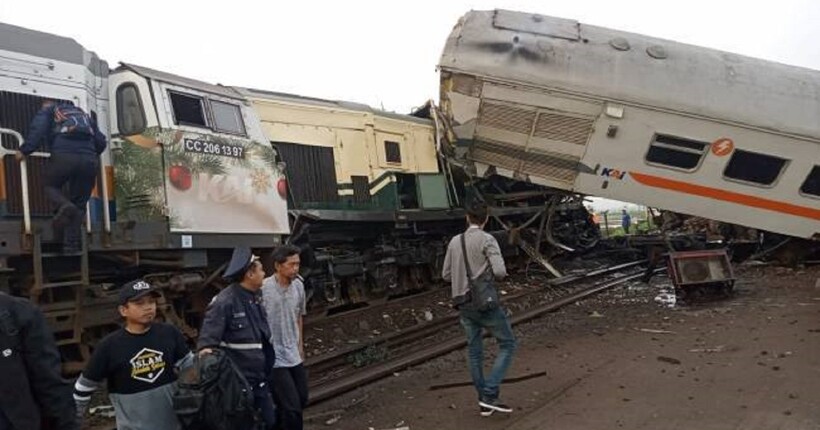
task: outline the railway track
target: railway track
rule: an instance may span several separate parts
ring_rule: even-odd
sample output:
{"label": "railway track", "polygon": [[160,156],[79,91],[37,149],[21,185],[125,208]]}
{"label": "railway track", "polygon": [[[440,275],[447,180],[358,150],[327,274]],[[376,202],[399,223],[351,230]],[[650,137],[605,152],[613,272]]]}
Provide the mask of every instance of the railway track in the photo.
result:
{"label": "railway track", "polygon": [[[316,404],[380,379],[464,347],[466,341],[459,325],[457,312],[453,311],[434,320],[381,336],[367,342],[322,355],[308,358],[305,364],[311,374],[309,404]],[[642,276],[644,259],[575,275],[570,275],[546,281],[545,288],[505,296],[501,299],[506,306],[515,306],[520,308],[511,318],[511,324],[517,325],[536,318],[570,304]],[[320,318],[315,322],[338,319],[365,311],[381,311],[393,304],[420,297],[431,297],[435,291],[427,291],[416,295],[389,301],[339,314]],[[389,357],[361,367],[354,367],[352,358],[374,348],[389,352]],[[91,424],[88,430],[113,430],[113,422]],[[540,295],[535,306],[518,306]],[[630,271],[625,274],[615,274],[620,271]]]}
{"label": "railway track", "polygon": [[[305,362],[311,375],[309,404],[315,404],[415,365],[419,364],[464,347],[467,343],[457,323],[458,315],[455,311],[435,320],[382,336],[370,342],[309,359]],[[513,305],[520,309],[510,319],[513,325],[521,324],[572,303],[643,276],[644,270],[638,267],[646,261],[640,260],[578,275],[571,275],[549,281],[546,288],[502,298],[505,307]],[[369,352],[375,351],[376,362],[355,366],[362,356],[366,359]],[[621,274],[599,281],[603,277],[624,270],[630,270],[625,274]],[[530,302],[537,304],[529,307]]]}

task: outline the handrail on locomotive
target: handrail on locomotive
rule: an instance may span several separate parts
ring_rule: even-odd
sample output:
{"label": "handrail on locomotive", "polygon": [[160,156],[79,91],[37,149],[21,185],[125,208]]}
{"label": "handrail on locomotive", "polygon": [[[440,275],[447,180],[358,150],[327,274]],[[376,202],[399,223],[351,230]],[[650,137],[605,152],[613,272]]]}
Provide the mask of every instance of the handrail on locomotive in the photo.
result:
{"label": "handrail on locomotive", "polygon": [[[28,172],[26,158],[22,158],[20,162],[21,186],[23,209],[24,236],[30,237],[32,233],[31,209],[28,180]],[[24,140],[21,134],[15,130],[4,128],[0,128],[0,135],[8,135],[16,139],[18,148]],[[108,189],[104,174],[104,165],[100,163],[101,186],[102,195],[105,202],[108,200]],[[111,232],[111,222],[110,213],[108,205],[103,205],[104,223],[104,230],[107,234]],[[91,233],[91,219],[90,215],[89,204],[86,204],[86,218],[85,223],[87,232]],[[9,155],[14,155],[16,151],[0,146],[0,157],[4,158]],[[52,154],[45,152],[34,152],[28,156],[43,158],[49,158]]]}

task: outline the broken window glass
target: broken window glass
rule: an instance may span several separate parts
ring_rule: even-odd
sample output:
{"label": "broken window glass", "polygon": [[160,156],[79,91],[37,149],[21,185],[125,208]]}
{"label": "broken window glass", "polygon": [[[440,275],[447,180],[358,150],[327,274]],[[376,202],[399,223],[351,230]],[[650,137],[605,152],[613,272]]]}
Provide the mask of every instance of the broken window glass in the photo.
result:
{"label": "broken window glass", "polygon": [[169,92],[171,100],[175,122],[178,125],[184,125],[208,128],[205,113],[204,106],[202,98],[194,96],[173,92]]}

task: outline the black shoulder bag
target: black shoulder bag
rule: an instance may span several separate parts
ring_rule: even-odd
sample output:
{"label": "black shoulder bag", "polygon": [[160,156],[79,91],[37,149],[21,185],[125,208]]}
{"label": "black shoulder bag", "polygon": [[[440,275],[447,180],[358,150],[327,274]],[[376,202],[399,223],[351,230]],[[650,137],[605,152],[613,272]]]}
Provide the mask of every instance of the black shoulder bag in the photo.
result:
{"label": "black shoulder bag", "polygon": [[482,312],[494,309],[499,306],[499,301],[497,292],[494,283],[494,278],[491,267],[488,267],[478,278],[474,279],[472,273],[467,252],[465,234],[462,234],[460,240],[468,281],[469,289],[464,298],[458,306],[458,309],[473,310]]}

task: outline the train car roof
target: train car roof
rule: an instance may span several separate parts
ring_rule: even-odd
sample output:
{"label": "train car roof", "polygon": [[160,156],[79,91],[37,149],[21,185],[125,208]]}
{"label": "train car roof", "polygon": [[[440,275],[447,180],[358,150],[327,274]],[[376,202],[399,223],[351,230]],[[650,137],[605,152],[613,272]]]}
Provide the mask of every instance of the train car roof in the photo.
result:
{"label": "train car roof", "polygon": [[345,101],[336,101],[271,91],[250,88],[236,87],[236,90],[248,98],[254,98],[278,101],[282,102],[315,106],[333,109],[341,109],[351,111],[367,113],[382,117],[404,121],[408,121],[426,125],[431,125],[431,121],[423,118],[375,109],[365,104]]}
{"label": "train car roof", "polygon": [[244,100],[244,97],[232,87],[228,86],[216,85],[177,75],[129,63],[120,63],[122,68],[132,71],[143,77],[189,88],[204,92],[235,99]]}
{"label": "train car roof", "polygon": [[52,60],[85,66],[92,73],[97,76],[104,77],[108,76],[109,72],[108,64],[102,60],[93,52],[87,50],[73,39],[8,24],[0,23],[0,49]]}
{"label": "train car roof", "polygon": [[440,67],[444,70],[573,93],[603,100],[646,106],[700,116],[820,140],[820,72],[706,48],[630,33],[582,24],[573,20],[502,10],[469,12],[463,16],[449,37],[440,60]]}

